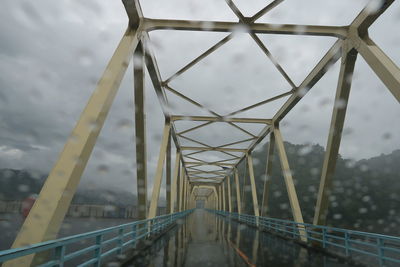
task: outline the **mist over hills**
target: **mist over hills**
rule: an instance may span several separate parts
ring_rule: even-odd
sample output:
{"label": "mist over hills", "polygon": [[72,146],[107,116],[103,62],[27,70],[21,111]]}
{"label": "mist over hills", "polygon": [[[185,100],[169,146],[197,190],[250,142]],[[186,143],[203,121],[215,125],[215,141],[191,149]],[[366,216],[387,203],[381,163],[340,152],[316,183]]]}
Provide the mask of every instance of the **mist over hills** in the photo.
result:
{"label": "mist over hills", "polygon": [[[328,216],[328,225],[371,232],[388,233],[400,236],[400,165],[400,150],[396,150],[389,154],[356,161],[339,156],[333,181],[333,185]],[[286,149],[304,219],[306,223],[312,223],[324,156],[324,148],[319,145],[296,145],[285,142]],[[276,149],[274,154],[269,203],[269,216],[292,220],[291,211]],[[256,184],[260,205],[262,201],[262,195],[264,183],[266,158],[268,143],[262,149],[254,153],[254,158],[258,160],[254,167],[256,177],[264,179],[257,179]],[[247,213],[252,211],[250,190],[245,197]],[[244,166],[239,170],[244,171]]]}
{"label": "mist over hills", "polygon": [[[47,176],[39,173],[25,170],[0,169],[0,200],[22,200],[33,194],[38,194]],[[136,205],[136,196],[132,193],[116,189],[104,188],[100,187],[94,188],[83,187],[78,189],[72,201],[75,204],[85,204],[108,205],[115,205],[121,207]]]}
{"label": "mist over hills", "polygon": [[[395,150],[389,154],[382,154],[373,158],[356,161],[339,156],[334,178],[328,218],[328,224],[333,226],[364,231],[400,235],[400,163],[400,150]],[[296,187],[297,192],[305,222],[312,223],[321,173],[322,164],[324,156],[324,148],[319,145],[300,145],[284,142]],[[34,193],[38,194],[47,175],[24,170],[0,169],[0,200],[21,200]],[[136,205],[136,196],[132,193],[118,189],[102,188],[100,184],[98,188],[80,188],[74,197],[73,203],[125,206]],[[272,181],[270,190],[269,209],[268,216],[292,220],[291,211],[285,185],[276,151],[273,161]],[[254,168],[259,201],[261,206],[265,175],[265,168],[268,143],[259,150],[253,153]],[[246,177],[244,200],[245,204],[244,208],[247,213],[252,214],[252,203],[247,170],[244,163],[239,166],[240,182],[243,187],[243,178]],[[160,199],[161,204],[166,201]]]}

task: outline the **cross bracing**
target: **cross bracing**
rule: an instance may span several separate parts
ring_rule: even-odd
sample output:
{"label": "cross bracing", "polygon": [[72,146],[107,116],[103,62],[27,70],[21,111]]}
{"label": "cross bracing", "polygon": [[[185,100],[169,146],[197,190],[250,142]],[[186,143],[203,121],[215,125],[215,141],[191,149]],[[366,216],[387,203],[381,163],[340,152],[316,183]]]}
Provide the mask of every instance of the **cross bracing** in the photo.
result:
{"label": "cross bracing", "polygon": [[[284,1],[274,0],[250,17],[245,16],[232,0],[226,0],[227,5],[237,18],[238,22],[181,20],[158,18],[148,18],[142,11],[138,0],[123,0],[129,20],[129,25],[86,107],[71,134],[72,138],[66,143],[39,196],[13,246],[17,247],[26,244],[38,243],[55,237],[67,210],[128,65],[133,55],[134,77],[136,153],[138,199],[140,219],[155,217],[160,193],[163,170],[166,163],[167,193],[167,209],[171,212],[184,210],[193,206],[196,198],[205,198],[208,208],[233,211],[232,195],[237,202],[237,212],[241,213],[241,191],[237,167],[244,161],[248,174],[251,190],[254,216],[264,215],[268,210],[268,202],[272,157],[276,146],[286,186],[294,221],[303,224],[303,219],[283,141],[279,124],[325,74],[331,65],[340,60],[341,64],[336,93],[336,101],[343,101],[344,106],[334,107],[331,122],[315,212],[314,225],[325,224],[331,184],[339,149],[354,66],[359,54],[400,103],[400,69],[374,42],[368,34],[368,29],[390,6],[395,0],[381,1],[377,9],[364,8],[349,25],[309,25],[260,23],[256,21]],[[239,27],[244,28],[249,36],[286,82],[289,90],[265,99],[254,99],[254,103],[225,114],[218,112],[175,88],[172,82],[233,39],[235,30]],[[229,34],[168,77],[162,77],[151,44],[149,32],[160,30],[224,32]],[[301,35],[333,38],[337,40],[300,83],[296,84],[290,76],[278,62],[265,43],[259,38],[259,34],[280,35]],[[144,105],[144,71],[146,67],[164,114],[165,121],[151,199],[148,206],[147,199],[146,120]],[[253,167],[252,152],[268,135],[269,139],[268,157],[262,203],[258,203],[255,181]],[[218,145],[201,140],[190,134],[213,126],[222,124],[243,137]],[[202,110],[207,114],[192,114],[188,116],[170,112],[168,93]],[[257,117],[248,118],[240,116],[245,112],[279,100],[285,101],[273,116],[265,118],[262,113]],[[197,122],[195,126],[178,131],[177,123],[186,121]],[[171,166],[171,140],[176,147],[175,166]],[[262,125],[261,131],[254,133],[243,125]],[[95,123],[98,127],[88,127],[88,122]]]}

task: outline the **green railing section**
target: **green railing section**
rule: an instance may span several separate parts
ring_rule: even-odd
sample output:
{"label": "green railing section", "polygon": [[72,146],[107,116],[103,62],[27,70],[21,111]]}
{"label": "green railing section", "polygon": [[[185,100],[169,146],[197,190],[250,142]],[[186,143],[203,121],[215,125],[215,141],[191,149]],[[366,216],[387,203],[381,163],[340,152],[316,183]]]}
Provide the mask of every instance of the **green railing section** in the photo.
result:
{"label": "green railing section", "polygon": [[[188,210],[180,212],[160,216],[150,219],[133,222],[91,232],[76,235],[55,240],[48,241],[24,247],[0,251],[0,263],[19,258],[28,255],[43,252],[48,252],[49,256],[48,261],[38,265],[42,267],[62,266],[68,261],[75,260],[74,265],[81,266],[87,266],[89,265],[100,266],[102,259],[113,254],[122,254],[123,251],[129,248],[134,248],[137,242],[142,239],[161,232],[178,220],[190,214],[193,210]],[[75,262],[81,259],[80,263]]]}
{"label": "green railing section", "polygon": [[299,241],[319,246],[331,252],[359,261],[381,266],[400,266],[400,237],[391,236],[344,229],[303,223],[297,223],[292,221],[244,214],[233,213],[208,209],[208,211],[225,217],[231,219],[257,227],[263,230],[271,231]]}

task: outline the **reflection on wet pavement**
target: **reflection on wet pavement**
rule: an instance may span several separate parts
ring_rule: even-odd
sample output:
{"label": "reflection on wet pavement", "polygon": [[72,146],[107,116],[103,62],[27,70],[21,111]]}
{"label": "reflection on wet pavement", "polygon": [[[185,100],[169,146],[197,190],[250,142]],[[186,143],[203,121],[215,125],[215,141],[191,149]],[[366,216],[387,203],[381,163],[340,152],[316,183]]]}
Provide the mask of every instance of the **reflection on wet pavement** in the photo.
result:
{"label": "reflection on wet pavement", "polygon": [[197,210],[177,227],[170,231],[163,237],[154,243],[154,245],[147,251],[145,256],[130,263],[130,266],[184,266],[188,267],[205,266],[216,266],[220,267],[229,266],[326,266],[332,267],[341,266],[349,266],[348,264],[340,262],[336,259],[323,254],[308,250],[297,244],[280,238],[267,233],[259,231],[252,227],[232,221],[228,221],[226,218],[212,214],[204,210]]}

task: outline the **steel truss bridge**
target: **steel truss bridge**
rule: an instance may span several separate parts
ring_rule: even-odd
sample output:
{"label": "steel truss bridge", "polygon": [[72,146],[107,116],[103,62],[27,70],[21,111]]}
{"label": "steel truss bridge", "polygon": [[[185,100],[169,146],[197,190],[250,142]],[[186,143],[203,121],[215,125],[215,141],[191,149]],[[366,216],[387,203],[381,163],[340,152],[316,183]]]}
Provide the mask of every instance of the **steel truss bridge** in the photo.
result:
{"label": "steel truss bridge", "polygon": [[[362,57],[395,98],[400,102],[400,70],[369,36],[368,29],[391,5],[395,0],[381,1],[381,6],[372,12],[367,8],[363,9],[348,26],[327,26],[257,23],[258,19],[280,4],[284,0],[275,0],[251,17],[245,17],[232,0],[225,0],[239,22],[211,21],[198,21],[148,18],[143,14],[138,0],[122,0],[129,18],[129,25],[72,132],[44,185],[37,200],[25,221],[11,249],[0,252],[0,261],[5,266],[61,266],[86,254],[79,266],[93,265],[98,266],[115,256],[140,249],[144,240],[152,240],[169,232],[177,222],[184,228],[187,221],[198,212],[202,212],[223,221],[234,221],[252,226],[257,230],[276,234],[287,239],[293,239],[303,246],[312,247],[348,260],[358,260],[355,255],[369,257],[374,264],[393,266],[400,264],[400,238],[335,228],[325,226],[332,181],[339,150],[354,66],[358,55]],[[134,92],[135,116],[136,153],[138,204],[138,221],[97,231],[60,239],[55,239],[63,220],[126,70],[133,56],[134,68]],[[171,82],[232,39],[236,27],[246,27],[249,35],[290,85],[291,90],[268,99],[256,100],[254,104],[227,114],[220,114],[172,88]],[[325,74],[329,66],[340,60],[341,64],[337,85],[335,103],[340,102],[345,105],[334,105],[313,223],[309,224],[304,223],[279,124]],[[150,42],[149,32],[160,30],[225,32],[231,33],[166,79],[162,79]],[[294,83],[257,34],[298,35],[334,37],[338,39],[298,86]],[[152,193],[149,203],[147,193],[146,128],[144,79],[146,67],[165,116],[165,121]],[[277,150],[293,217],[293,222],[267,217],[273,153]],[[243,132],[244,138],[238,141],[214,146],[184,135],[216,123],[227,124]],[[262,203],[258,203],[255,180],[262,178],[254,176],[252,152],[265,138],[269,138],[268,157],[266,164],[266,177],[263,190]],[[208,112],[211,116],[185,116],[169,113],[167,91]],[[246,162],[251,190],[253,214],[243,214],[241,196],[244,189],[239,182],[238,164]],[[287,100],[272,118],[240,118],[241,113],[288,96]],[[166,174],[167,214],[156,217],[164,166]],[[178,132],[175,125],[176,121],[194,121],[202,123],[184,131]],[[197,158],[199,154],[206,155],[213,152],[218,152],[226,158],[216,161],[208,161]],[[242,123],[264,125],[262,130],[257,136],[242,127]],[[171,143],[176,146],[175,165],[171,171]],[[207,211],[193,211],[198,200],[203,201]],[[70,248],[85,240],[90,240],[86,245],[70,253]],[[182,146],[182,140],[192,141],[197,146]],[[239,144],[250,142],[248,148],[238,148]],[[177,257],[174,261],[177,265],[183,264]],[[233,233],[223,230],[230,238]],[[205,165],[213,170],[204,170]]]}

